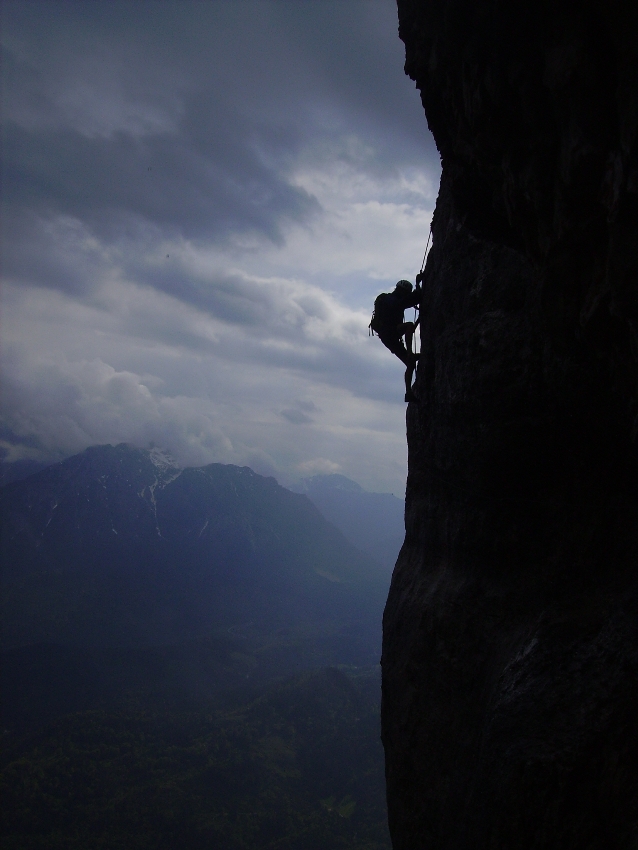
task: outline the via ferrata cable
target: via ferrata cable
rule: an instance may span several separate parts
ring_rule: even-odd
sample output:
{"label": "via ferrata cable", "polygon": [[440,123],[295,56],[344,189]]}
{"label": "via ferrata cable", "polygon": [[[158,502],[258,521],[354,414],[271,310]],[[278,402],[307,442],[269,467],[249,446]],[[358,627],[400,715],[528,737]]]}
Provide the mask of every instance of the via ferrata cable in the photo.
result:
{"label": "via ferrata cable", "polygon": [[422,273],[424,269],[426,261],[429,246],[432,234],[432,228],[430,225],[430,229],[422,263],[420,271],[420,273]]}
{"label": "via ferrata cable", "polygon": [[[422,274],[424,269],[428,253],[430,242],[432,235],[432,226],[431,224],[425,250],[420,272]],[[417,319],[417,309],[415,306],[414,311],[415,332],[420,320]],[[414,344],[416,350],[416,332],[414,335]],[[420,344],[419,349],[420,351]]]}

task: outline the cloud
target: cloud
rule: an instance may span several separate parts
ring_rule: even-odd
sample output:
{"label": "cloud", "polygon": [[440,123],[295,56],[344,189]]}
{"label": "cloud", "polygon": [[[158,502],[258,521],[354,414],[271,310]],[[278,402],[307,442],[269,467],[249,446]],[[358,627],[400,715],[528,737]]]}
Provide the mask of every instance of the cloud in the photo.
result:
{"label": "cloud", "polygon": [[[245,370],[238,370],[235,363],[155,345],[142,344],[119,351],[121,337],[101,326],[94,350],[99,355],[92,360],[79,360],[74,356],[73,345],[81,352],[87,348],[80,329],[69,345],[69,356],[50,360],[45,328],[37,319],[38,312],[48,317],[47,326],[51,332],[52,298],[61,298],[46,292],[40,294],[50,303],[37,307],[32,296],[33,320],[27,328],[31,342],[9,341],[3,387],[6,433],[3,446],[38,446],[41,456],[54,459],[96,443],[124,441],[143,446],[152,443],[168,448],[182,465],[215,462],[244,464],[288,482],[295,478],[299,463],[321,456],[361,479],[366,457],[370,470],[363,478],[393,480],[404,461],[404,439],[396,427],[397,414],[403,413],[390,402],[380,403],[357,398],[349,391],[283,367],[278,370],[251,361]],[[302,441],[297,440],[298,422],[303,417],[313,420],[302,425],[308,436]],[[96,320],[91,316],[85,333],[95,334]],[[79,329],[82,324],[81,315],[75,315],[73,325]],[[45,330],[41,348],[36,342]]]}
{"label": "cloud", "polygon": [[0,443],[13,453],[58,457],[97,442],[153,443],[171,449],[182,463],[233,462],[291,481],[308,462],[325,464],[378,489],[399,490],[406,471],[401,365],[366,331],[374,296],[402,277],[413,277],[421,261],[438,181],[438,161],[414,86],[405,78],[393,0],[359,0],[295,4],[272,0],[226,3],[96,0],[90,3],[7,1],[2,40],[6,72],[4,192],[3,403]]}
{"label": "cloud", "polygon": [[304,399],[295,399],[292,406],[288,409],[282,410],[280,415],[289,422],[296,425],[309,424],[315,420],[307,414],[314,413],[321,413],[320,409],[311,401]]}
{"label": "cloud", "polygon": [[280,222],[285,219],[301,220],[315,210],[316,202],[301,188],[292,186],[263,162],[247,140],[247,128],[233,126],[229,117],[217,115],[225,131],[221,138],[210,137],[204,147],[186,130],[179,135],[165,134],[136,138],[129,132],[121,131],[111,138],[88,138],[75,130],[28,130],[10,122],[6,126],[4,148],[4,178],[7,203],[20,209],[25,200],[45,218],[52,212],[81,219],[101,238],[114,241],[125,236],[130,230],[150,223],[172,234],[189,238],[219,238],[239,229],[260,231],[274,241],[281,241]]}
{"label": "cloud", "polygon": [[[306,219],[318,209],[301,184],[288,181],[285,167],[317,139],[332,140],[363,124],[379,152],[373,167],[383,170],[400,158],[422,156],[424,118],[418,109],[406,109],[405,81],[389,74],[383,62],[370,63],[369,55],[386,56],[389,31],[380,32],[379,19],[396,28],[396,16],[390,3],[305,3],[302,10],[280,2],[239,3],[234,13],[226,4],[183,4],[178,17],[166,2],[92,3],[91,13],[79,15],[76,4],[58,3],[54,9],[37,3],[38,24],[29,13],[32,3],[9,3],[9,33],[4,50],[8,79],[5,140],[5,191],[12,204],[80,218],[104,238],[117,238],[143,221],[188,238],[222,238],[232,231],[254,230],[280,242],[282,221]],[[151,21],[156,38],[134,37],[136,27],[139,37]],[[21,38],[11,37],[12,25],[20,31]]]}
{"label": "cloud", "polygon": [[297,425],[311,423],[312,419],[302,411],[294,408],[281,411],[281,415],[290,422]]}
{"label": "cloud", "polygon": [[[5,314],[3,404],[5,425],[11,432],[0,442],[16,456],[41,456],[52,459],[81,450],[89,444],[124,441],[145,447],[151,442],[169,449],[183,465],[216,462],[244,464],[285,481],[298,477],[297,464],[321,456],[372,488],[395,486],[405,469],[405,440],[402,432],[403,408],[399,401],[402,367],[369,337],[363,337],[379,368],[370,365],[363,350],[358,354],[381,399],[371,398],[356,381],[347,357],[339,360],[329,346],[318,354],[327,362],[309,371],[284,353],[273,359],[243,351],[243,365],[229,354],[217,356],[217,348],[190,345],[192,339],[207,332],[206,320],[197,312],[165,296],[146,299],[148,309],[143,312],[144,291],[125,290],[131,300],[113,299],[121,312],[113,314],[102,307],[84,305],[51,290],[14,290],[6,295]],[[137,337],[130,332],[139,314],[157,327],[167,322],[166,341],[159,341],[159,330],[139,328]],[[293,411],[313,420],[299,426],[280,412]],[[228,325],[220,325],[218,347],[230,346]],[[23,450],[28,446],[39,446],[39,455]],[[177,322],[183,325],[179,337],[173,338]],[[273,344],[266,338],[263,350]]]}
{"label": "cloud", "polygon": [[305,461],[297,465],[297,469],[304,475],[323,474],[333,474],[337,472],[341,469],[340,465],[333,462],[325,458],[313,458],[315,459]]}

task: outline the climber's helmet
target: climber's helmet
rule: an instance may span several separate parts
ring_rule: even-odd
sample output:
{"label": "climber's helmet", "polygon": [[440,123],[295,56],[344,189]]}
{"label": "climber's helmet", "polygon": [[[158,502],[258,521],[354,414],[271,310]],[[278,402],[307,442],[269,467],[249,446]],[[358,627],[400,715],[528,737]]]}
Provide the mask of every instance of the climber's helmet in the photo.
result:
{"label": "climber's helmet", "polygon": [[396,287],[397,290],[408,292],[412,292],[413,288],[412,284],[409,280],[402,279],[397,282]]}

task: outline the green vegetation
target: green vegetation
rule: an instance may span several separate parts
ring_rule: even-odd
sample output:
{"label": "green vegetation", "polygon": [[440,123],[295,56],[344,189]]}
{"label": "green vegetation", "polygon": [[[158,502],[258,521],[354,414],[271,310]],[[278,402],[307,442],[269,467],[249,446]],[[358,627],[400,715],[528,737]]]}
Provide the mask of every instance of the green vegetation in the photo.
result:
{"label": "green vegetation", "polygon": [[378,725],[378,670],[350,671],[328,669],[300,675],[268,688],[262,695],[234,707],[202,706],[193,711],[153,710],[85,711],[66,716],[9,750],[2,770],[3,850],[190,850],[337,850],[389,850],[384,793],[383,762]]}

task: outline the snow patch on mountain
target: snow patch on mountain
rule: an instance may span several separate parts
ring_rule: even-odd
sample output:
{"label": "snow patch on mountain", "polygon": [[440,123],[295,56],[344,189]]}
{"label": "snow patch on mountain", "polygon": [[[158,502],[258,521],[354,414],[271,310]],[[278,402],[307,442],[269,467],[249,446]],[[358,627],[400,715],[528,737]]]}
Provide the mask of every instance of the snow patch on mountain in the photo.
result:
{"label": "snow patch on mountain", "polygon": [[149,457],[154,466],[160,471],[164,472],[169,469],[182,471],[177,463],[168,451],[155,447],[149,450]]}

